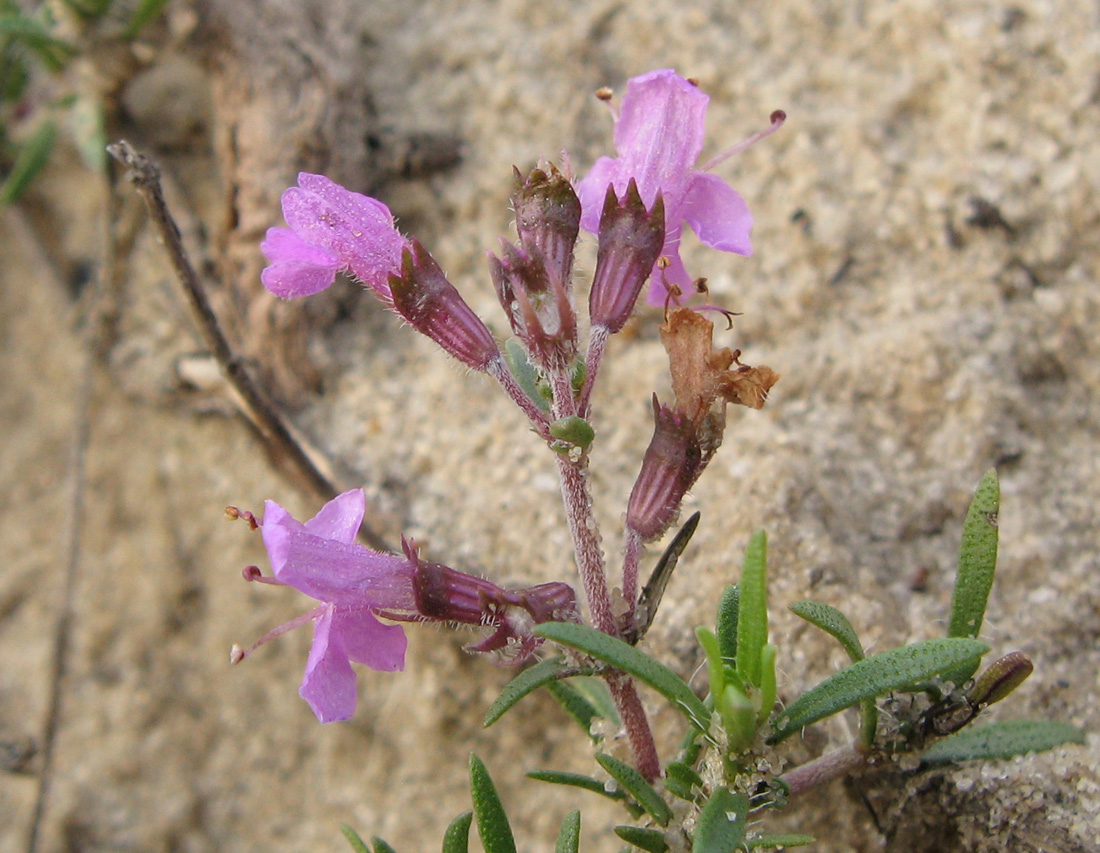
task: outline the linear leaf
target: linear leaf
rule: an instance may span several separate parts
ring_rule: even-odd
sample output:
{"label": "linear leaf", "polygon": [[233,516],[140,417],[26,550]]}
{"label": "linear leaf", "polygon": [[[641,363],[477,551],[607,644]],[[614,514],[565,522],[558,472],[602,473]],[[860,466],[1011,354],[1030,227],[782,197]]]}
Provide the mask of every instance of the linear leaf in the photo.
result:
{"label": "linear leaf", "polygon": [[341,824],[340,830],[348,842],[354,853],[371,853],[369,848],[356,831],[346,824]]}
{"label": "linear leaf", "polygon": [[485,853],[516,853],[515,841],[504,809],[492,780],[483,762],[475,755],[471,754],[470,763],[471,790],[474,814],[477,822],[478,831]]}
{"label": "linear leaf", "polygon": [[639,772],[626,763],[607,754],[596,754],[596,761],[634,800],[662,826],[666,826],[672,817],[671,809],[661,796],[642,776]]}
{"label": "linear leaf", "polygon": [[991,724],[966,728],[934,744],[920,756],[923,764],[939,764],[980,759],[1004,759],[1031,752],[1040,752],[1068,743],[1085,744],[1085,733],[1066,723],[1052,720],[1011,720]]}
{"label": "linear leaf", "polygon": [[622,641],[589,627],[573,623],[547,622],[535,627],[534,633],[539,636],[579,650],[631,675],[651,687],[670,701],[685,715],[691,724],[702,731],[707,731],[709,716],[704,705],[687,684],[673,672],[644,653]]}
{"label": "linear leaf", "polygon": [[[996,472],[990,469],[983,477],[976,490],[968,510],[963,530],[956,582],[954,587],[948,637],[977,637],[982,624],[995,571],[998,546],[999,485]],[[949,675],[949,679],[956,684],[964,683],[976,671],[977,661],[973,667],[961,667]]]}
{"label": "linear leaf", "polygon": [[442,853],[468,853],[469,843],[469,832],[473,818],[473,814],[470,810],[458,815],[448,826],[443,837]]}
{"label": "linear leaf", "polygon": [[603,781],[585,775],[560,771],[544,770],[528,771],[525,775],[533,780],[569,786],[578,788],[602,795],[614,800],[627,800],[627,794],[617,788],[610,791]]}
{"label": "linear leaf", "polygon": [[13,204],[20,198],[27,188],[44,167],[54,146],[57,134],[57,126],[51,121],[45,121],[19,149],[11,170],[0,186],[0,204],[7,205]]}
{"label": "linear leaf", "polygon": [[483,721],[483,727],[488,727],[494,723],[525,696],[537,689],[557,679],[571,669],[560,656],[542,661],[523,671],[507,685],[488,710]]}
{"label": "linear leaf", "polygon": [[570,684],[564,681],[552,681],[545,685],[550,693],[593,741],[599,740],[599,736],[592,733],[592,724],[595,719],[600,717],[600,713],[584,695]]}
{"label": "linear leaf", "polygon": [[[789,609],[799,616],[832,636],[839,641],[853,663],[861,660],[865,657],[862,645],[851,623],[845,615],[836,608],[824,603],[810,600],[804,600],[790,605]],[[874,698],[863,700],[861,712],[860,742],[868,747],[873,743],[877,728],[878,712]]]}
{"label": "linear leaf", "polygon": [[372,837],[373,853],[396,853],[393,847],[379,837]]}
{"label": "linear leaf", "polygon": [[701,792],[704,787],[702,777],[689,765],[682,762],[670,762],[665,769],[665,787],[669,792],[682,799],[693,802],[697,796],[697,791]]}
{"label": "linear leaf", "polygon": [[827,604],[810,600],[803,600],[789,605],[789,609],[799,616],[832,636],[839,641],[852,661],[856,662],[864,658],[864,652],[855,630],[846,616],[836,608]]}
{"label": "linear leaf", "polygon": [[745,555],[739,587],[740,597],[738,614],[736,666],[738,672],[746,683],[756,687],[761,685],[761,650],[767,641],[768,631],[767,605],[766,552],[767,542],[764,531],[757,531],[751,538]]}
{"label": "linear leaf", "polygon": [[619,837],[633,846],[649,853],[666,853],[669,849],[663,833],[657,830],[630,826],[618,826],[613,830]]}
{"label": "linear leaf", "polygon": [[781,847],[785,848],[792,847],[805,846],[814,843],[816,839],[812,836],[804,834],[788,833],[762,835],[744,842],[745,846],[751,849],[764,849]]}
{"label": "linear leaf", "polygon": [[562,822],[556,842],[555,853],[578,853],[579,849],[580,829],[580,810],[573,810],[566,815]]}
{"label": "linear leaf", "polygon": [[731,667],[736,667],[737,645],[737,629],[739,618],[740,591],[738,585],[730,585],[725,587],[721,595],[718,611],[716,627],[716,633],[719,643],[719,648],[725,664]]}
{"label": "linear leaf", "polygon": [[886,694],[890,691],[928,680],[980,657],[990,649],[987,645],[977,640],[965,638],[947,638],[930,640],[873,655],[837,673],[805,693],[776,718],[774,732],[768,739],[768,743],[776,743],[804,727],[862,701]]}
{"label": "linear leaf", "polygon": [[725,788],[718,788],[709,799],[701,811],[695,831],[691,853],[725,853],[736,850],[743,840],[747,829],[749,809],[749,798],[743,793],[733,793]]}

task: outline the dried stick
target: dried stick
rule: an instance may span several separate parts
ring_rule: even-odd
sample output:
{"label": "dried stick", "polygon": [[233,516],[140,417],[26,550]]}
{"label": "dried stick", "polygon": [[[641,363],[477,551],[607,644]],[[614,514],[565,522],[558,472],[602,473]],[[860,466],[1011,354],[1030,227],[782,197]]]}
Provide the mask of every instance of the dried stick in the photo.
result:
{"label": "dried stick", "polygon": [[[206,294],[204,287],[183,246],[179,230],[167,206],[161,185],[160,170],[156,163],[123,140],[108,146],[107,151],[128,169],[127,177],[144,200],[156,230],[168,252],[176,276],[183,290],[204,342],[228,382],[237,395],[242,409],[277,458],[287,459],[294,470],[320,498],[329,499],[338,493],[338,488],[317,463],[318,451],[306,448],[303,441],[294,434],[272,401],[251,378],[242,359],[234,352],[223,332]],[[380,534],[364,522],[359,535],[369,546],[378,550],[389,550]]]}

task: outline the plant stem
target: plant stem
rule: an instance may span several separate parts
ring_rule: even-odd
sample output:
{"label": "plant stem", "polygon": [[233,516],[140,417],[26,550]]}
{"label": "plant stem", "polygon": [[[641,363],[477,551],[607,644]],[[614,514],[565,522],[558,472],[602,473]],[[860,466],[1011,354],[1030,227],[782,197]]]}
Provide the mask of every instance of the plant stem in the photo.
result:
{"label": "plant stem", "polygon": [[791,796],[802,793],[845,775],[865,765],[870,752],[861,745],[851,745],[826,754],[794,769],[779,778],[789,786]]}
{"label": "plant stem", "polygon": [[603,552],[600,546],[599,533],[592,511],[592,502],[587,483],[587,460],[583,458],[576,462],[558,453],[557,458],[565,512],[574,546],[578,570],[594,626],[601,631],[613,636],[618,636],[618,630],[613,616],[611,598],[604,570]]}
{"label": "plant stem", "polygon": [[585,365],[585,378],[579,401],[578,410],[582,417],[588,417],[592,392],[601,365],[607,342],[610,333],[606,326],[596,326],[591,329],[588,345],[588,350]]}
{"label": "plant stem", "polygon": [[607,678],[609,688],[623,723],[634,757],[637,769],[647,781],[652,782],[660,776],[660,765],[655,744],[645,711],[632,679],[624,674],[617,673]]}

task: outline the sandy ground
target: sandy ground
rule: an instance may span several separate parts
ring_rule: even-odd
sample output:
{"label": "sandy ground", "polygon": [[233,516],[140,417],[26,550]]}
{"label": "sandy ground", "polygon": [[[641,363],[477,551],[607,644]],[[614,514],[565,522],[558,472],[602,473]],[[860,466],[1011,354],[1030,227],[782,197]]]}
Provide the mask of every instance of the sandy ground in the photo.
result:
{"label": "sandy ground", "polygon": [[[258,292],[259,235],[279,220],[278,193],[305,167],[377,193],[433,252],[474,307],[503,332],[482,256],[508,228],[510,171],[567,148],[579,172],[610,148],[610,119],[589,93],[655,67],[677,67],[712,95],[706,156],[762,127],[775,107],[791,116],[782,132],[719,169],[745,196],[757,219],[751,260],[690,248],[688,267],[708,276],[715,299],[743,314],[720,340],[784,375],[764,412],[734,411],[723,448],[688,502],[704,516],[649,639],[649,648],[687,677],[701,663],[691,628],[706,622],[753,529],[769,531],[781,689],[788,697],[842,664],[840,651],[783,608],[808,596],[843,607],[871,651],[943,633],[962,518],[980,474],[995,465],[1002,477],[1001,567],[983,634],[998,654],[1020,649],[1036,663],[1036,673],[996,716],[1062,719],[1096,731],[1100,664],[1100,308],[1098,236],[1100,173],[1100,29],[1092,3],[1015,3],[589,2],[557,6],[531,0],[273,4],[177,4],[127,61],[104,49],[80,70],[103,89],[113,131],[156,153],[165,167],[170,199],[231,332],[300,426],[372,500],[374,524],[394,543],[403,531],[424,544],[430,557],[515,584],[573,577],[551,461],[492,385],[462,372],[346,283],[307,308],[275,306]],[[466,756],[476,749],[499,781],[524,849],[545,849],[568,808],[584,807],[586,850],[617,849],[599,830],[619,817],[588,796],[548,790],[522,778],[535,767],[588,771],[588,746],[545,696],[484,733],[478,718],[510,675],[460,651],[470,636],[414,629],[405,673],[361,673],[361,708],[352,722],[322,727],[295,693],[309,644],[308,629],[285,636],[236,669],[227,651],[305,610],[296,593],[244,585],[240,567],[264,560],[258,536],[221,518],[227,503],[258,510],[269,496],[307,517],[318,501],[280,472],[218,386],[195,388],[202,347],[139,202],[117,174],[101,181],[63,151],[25,203],[0,215],[0,529],[8,555],[0,564],[0,850],[74,850],[342,850],[341,821],[407,850],[434,849],[448,820],[468,806]],[[1100,851],[1100,741],[1014,761],[892,778],[872,817],[857,786],[837,784],[791,808],[786,826],[817,835],[816,850]],[[654,312],[616,341],[598,398],[593,480],[608,553],[617,554],[620,513],[650,431],[649,394],[668,390]],[[422,132],[462,140],[460,163],[418,173],[400,141]],[[850,738],[853,719],[823,725],[808,748]]]}

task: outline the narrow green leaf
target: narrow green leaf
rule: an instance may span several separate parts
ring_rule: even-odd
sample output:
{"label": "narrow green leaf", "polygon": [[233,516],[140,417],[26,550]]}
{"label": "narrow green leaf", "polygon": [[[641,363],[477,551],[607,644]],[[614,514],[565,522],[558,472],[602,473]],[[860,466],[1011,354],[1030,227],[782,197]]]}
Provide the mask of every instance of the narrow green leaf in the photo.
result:
{"label": "narrow green leaf", "polygon": [[533,633],[544,638],[582,651],[631,675],[651,687],[674,704],[693,726],[705,732],[708,726],[709,716],[704,705],[687,684],[673,672],[644,653],[624,642],[587,626],[572,623],[556,622],[546,622],[536,627]]}
{"label": "narrow green leaf", "polygon": [[694,801],[703,788],[703,781],[700,775],[690,766],[682,762],[672,762],[665,769],[665,786],[668,791],[679,798],[689,801]]}
{"label": "narrow green leaf", "polygon": [[593,721],[600,716],[598,710],[577,690],[566,681],[552,681],[545,685],[550,693],[593,741],[599,741],[599,735],[593,733],[592,728]]}
{"label": "narrow green leaf", "polygon": [[735,850],[742,843],[747,829],[749,809],[748,797],[742,793],[733,793],[725,788],[718,788],[703,807],[696,826],[691,853],[728,853]]}
{"label": "narrow green leaf", "polygon": [[30,18],[16,15],[0,18],[0,35],[27,46],[48,70],[55,72],[61,71],[69,59],[76,54],[76,47],[70,43],[55,37],[40,23]]}
{"label": "narrow green leaf", "polygon": [[760,693],[760,704],[756,721],[758,725],[763,724],[770,716],[776,704],[777,692],[776,666],[777,648],[773,643],[766,643],[761,652],[761,667],[762,671]]}
{"label": "narrow green leaf", "polygon": [[621,723],[613,698],[605,681],[596,677],[577,676],[570,678],[568,682],[564,682],[581,694],[595,709],[598,716],[617,725]]}
{"label": "narrow green leaf", "polygon": [[124,38],[133,39],[150,23],[160,14],[168,0],[140,0],[140,1],[124,32]]}
{"label": "narrow green leaf", "polygon": [[879,653],[851,665],[805,693],[775,719],[775,732],[768,738],[768,743],[776,743],[808,725],[862,701],[883,695],[894,690],[927,680],[981,657],[990,649],[984,642],[966,638],[948,638],[931,640]]}
{"label": "narrow green leaf", "polygon": [[843,613],[831,605],[810,600],[803,600],[789,605],[789,609],[799,616],[832,636],[839,641],[852,661],[856,662],[864,658],[863,648],[851,623]]}
{"label": "narrow green leaf", "polygon": [[725,667],[722,660],[717,637],[705,627],[698,626],[695,630],[697,640],[704,651],[706,659],[710,695],[721,696],[725,687]]}
{"label": "narrow green leaf", "polygon": [[763,849],[783,847],[784,848],[804,846],[814,843],[816,839],[812,836],[804,834],[785,833],[762,835],[745,841],[744,846],[750,849]]}
{"label": "narrow green leaf", "polygon": [[722,656],[727,666],[736,667],[738,618],[739,614],[740,591],[738,585],[729,585],[723,590],[718,608],[716,631]]}
{"label": "narrow green leaf", "polygon": [[527,353],[514,337],[505,342],[504,353],[507,366],[520,387],[533,402],[545,412],[550,412],[550,402],[539,390],[539,375],[537,370],[530,360]]}
{"label": "narrow green leaf", "polygon": [[475,755],[471,754],[470,763],[471,790],[474,814],[477,822],[478,831],[485,853],[516,853],[515,841],[504,809],[492,780],[483,762]]}
{"label": "narrow green leaf", "polygon": [[[839,641],[853,663],[864,659],[864,649],[853,627],[848,619],[842,612],[828,604],[809,600],[804,600],[788,606],[794,613],[832,636]],[[861,714],[860,743],[869,747],[873,742],[877,730],[878,710],[873,697],[861,702]]]}
{"label": "narrow green leaf", "polygon": [[0,204],[9,205],[17,201],[46,164],[55,142],[57,134],[56,125],[51,121],[44,121],[36,131],[20,148],[10,171],[0,187]]}
{"label": "narrow green leaf", "polygon": [[573,810],[567,814],[561,825],[555,848],[555,853],[578,853],[579,849],[580,829],[580,810]]}
{"label": "narrow green leaf", "polygon": [[751,538],[746,551],[739,588],[740,598],[738,615],[736,664],[738,672],[747,684],[757,687],[761,685],[761,667],[760,652],[767,641],[768,631],[767,603],[766,554],[767,540],[764,531],[757,531]]}
{"label": "narrow green leaf", "polygon": [[393,847],[379,837],[372,837],[373,853],[396,853]]}
{"label": "narrow green leaf", "polygon": [[671,809],[661,796],[642,776],[639,772],[625,762],[606,754],[596,754],[596,761],[645,811],[650,814],[659,825],[666,826],[672,817]]}
{"label": "narrow green leaf", "polygon": [[537,689],[559,678],[563,673],[572,670],[560,656],[542,661],[523,671],[504,688],[499,696],[489,708],[483,721],[483,727],[488,727],[494,723],[525,696]]}
{"label": "narrow green leaf", "polygon": [[616,835],[633,846],[649,853],[666,853],[670,850],[661,831],[631,826],[617,826],[614,830]]}
{"label": "narrow green leaf", "polygon": [[[999,483],[994,469],[984,475],[975,492],[965,520],[959,557],[957,577],[953,594],[948,637],[977,637],[982,624],[995,571],[998,546]],[[948,675],[948,680],[960,685],[975,673],[977,666],[976,660],[972,666],[960,667]]]}
{"label": "narrow green leaf", "polygon": [[609,790],[605,783],[591,777],[580,774],[548,770],[528,771],[525,775],[533,780],[579,788],[588,791],[619,801],[626,800],[627,796],[624,791],[617,789]]}
{"label": "narrow green leaf", "polygon": [[442,853],[468,853],[469,843],[469,832],[473,818],[473,814],[470,810],[459,815],[448,825],[443,838]]}
{"label": "narrow green leaf", "polygon": [[348,824],[341,824],[340,828],[342,833],[348,842],[354,853],[371,853],[370,849],[357,833]]}
{"label": "narrow green leaf", "polygon": [[1066,723],[1052,720],[1011,720],[991,724],[966,728],[934,744],[920,756],[923,764],[939,764],[981,759],[1004,759],[1031,752],[1041,752],[1067,743],[1085,744],[1085,737],[1083,732]]}

